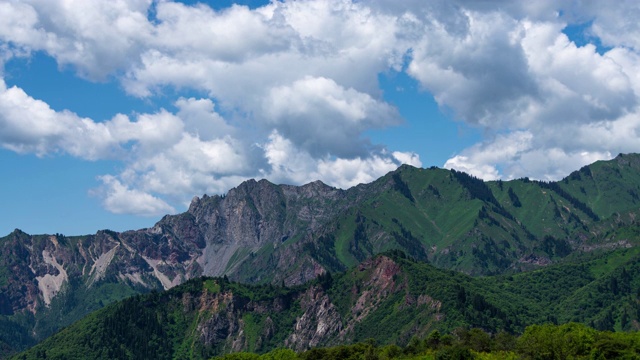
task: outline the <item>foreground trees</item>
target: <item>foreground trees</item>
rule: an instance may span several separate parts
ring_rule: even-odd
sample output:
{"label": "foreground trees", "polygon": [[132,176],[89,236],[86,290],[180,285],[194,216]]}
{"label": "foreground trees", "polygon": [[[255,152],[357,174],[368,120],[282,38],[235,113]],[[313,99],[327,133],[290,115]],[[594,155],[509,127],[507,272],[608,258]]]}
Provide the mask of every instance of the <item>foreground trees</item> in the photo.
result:
{"label": "foreground trees", "polygon": [[545,324],[528,326],[522,335],[518,337],[504,332],[491,335],[479,329],[457,329],[450,334],[442,334],[436,330],[423,339],[414,338],[403,348],[396,345],[379,346],[372,340],[352,345],[343,345],[326,348],[314,348],[298,354],[288,349],[278,349],[262,355],[247,353],[230,354],[214,358],[220,360],[341,360],[432,359],[436,360],[455,359],[530,359],[541,360],[584,359],[640,359],[640,332],[633,333],[600,331],[578,323],[569,323],[562,325]]}

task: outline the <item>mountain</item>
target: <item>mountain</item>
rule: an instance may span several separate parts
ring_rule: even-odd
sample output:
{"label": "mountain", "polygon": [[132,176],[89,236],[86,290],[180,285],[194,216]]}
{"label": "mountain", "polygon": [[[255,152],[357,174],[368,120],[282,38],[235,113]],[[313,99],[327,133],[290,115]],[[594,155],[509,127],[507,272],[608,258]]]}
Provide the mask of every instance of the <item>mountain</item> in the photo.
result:
{"label": "mountain", "polygon": [[[388,252],[365,261],[346,273],[322,276],[308,284],[287,288],[270,285],[244,285],[221,278],[197,278],[166,291],[132,297],[97,311],[68,327],[26,352],[15,357],[19,359],[62,358],[106,358],[166,359],[181,358],[205,359],[217,354],[242,351],[265,352],[282,346],[301,351],[314,347],[360,342],[373,337],[380,344],[407,344],[412,337],[425,338],[432,331],[449,332],[461,326],[470,326],[494,333],[501,331],[521,333],[527,325],[551,321],[556,322],[581,321],[602,330],[638,329],[640,270],[640,252],[636,249],[624,249],[577,264],[564,264],[510,276],[473,277],[410,259],[398,251]],[[614,258],[618,264],[605,270],[601,266]]]}
{"label": "mountain", "polygon": [[399,249],[416,260],[472,275],[513,274],[561,263],[578,262],[594,254],[635,247],[640,239],[637,220],[640,210],[640,155],[630,154],[586,166],[558,182],[542,182],[525,179],[485,182],[461,172],[436,168],[420,169],[405,165],[373,182],[345,190],[333,188],[318,181],[303,186],[275,185],[265,180],[244,182],[223,196],[195,197],[185,213],[163,217],[154,227],[121,233],[105,230],[88,236],[30,235],[18,230],[0,239],[0,349],[9,352],[29,346],[96,309],[134,294],[172,288],[198,276],[226,276],[231,280],[244,283],[294,286],[304,284],[327,272],[344,272],[378,253]]}

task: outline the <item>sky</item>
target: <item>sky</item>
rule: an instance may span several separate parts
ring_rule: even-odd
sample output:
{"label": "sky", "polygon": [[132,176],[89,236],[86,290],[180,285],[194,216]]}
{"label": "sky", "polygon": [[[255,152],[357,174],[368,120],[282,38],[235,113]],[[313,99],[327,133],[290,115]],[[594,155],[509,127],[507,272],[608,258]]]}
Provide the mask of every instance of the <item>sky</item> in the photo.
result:
{"label": "sky", "polygon": [[91,234],[103,228],[118,231],[150,227],[164,215],[184,212],[194,196],[222,194],[246,180],[265,178],[277,184],[302,184],[318,180],[341,189],[370,182],[403,164],[455,168],[486,180],[524,178],[557,180],[593,161],[611,159],[619,153],[640,152],[640,2],[624,1],[396,0],[202,1],[140,0],[0,0],[0,234],[5,235],[17,228],[29,233]]}

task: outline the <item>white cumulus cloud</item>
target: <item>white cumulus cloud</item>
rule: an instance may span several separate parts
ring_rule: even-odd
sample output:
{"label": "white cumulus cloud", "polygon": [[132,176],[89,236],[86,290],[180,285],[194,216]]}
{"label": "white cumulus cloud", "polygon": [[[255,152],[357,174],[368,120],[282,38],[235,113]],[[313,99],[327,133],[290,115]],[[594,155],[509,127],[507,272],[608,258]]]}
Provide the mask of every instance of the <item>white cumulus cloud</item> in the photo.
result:
{"label": "white cumulus cloud", "polygon": [[273,125],[284,135],[300,147],[314,155],[321,156],[328,154],[351,157],[357,155],[364,155],[366,147],[363,139],[359,139],[361,133],[368,129],[381,128],[399,123],[399,116],[395,108],[368,95],[352,89],[346,89],[340,86],[332,79],[305,77],[290,85],[273,88],[265,100],[263,107],[265,116],[269,125]]}
{"label": "white cumulus cloud", "polygon": [[[461,151],[446,162],[445,166],[467,171],[485,179],[510,178],[525,176],[553,180],[566,176],[570,171],[597,159],[607,159],[619,152],[638,152],[640,148],[638,140],[638,100],[637,51],[619,46],[602,53],[592,44],[578,46],[563,32],[568,21],[593,22],[586,35],[603,33],[604,26],[618,34],[620,30],[608,17],[608,10],[600,19],[597,5],[581,8],[573,2],[541,2],[538,11],[518,6],[507,6],[503,11],[497,6],[480,6],[460,1],[460,7],[454,9],[456,21],[452,24],[450,19],[427,16],[421,22],[424,36],[417,42],[408,70],[426,90],[432,93],[439,105],[459,120],[481,127],[486,135],[482,142]],[[626,3],[619,8],[626,8],[631,5]],[[616,44],[633,45],[622,41]]]}
{"label": "white cumulus cloud", "polygon": [[176,210],[164,201],[150,194],[137,189],[130,189],[116,178],[107,174],[99,179],[103,182],[103,187],[98,191],[93,192],[102,197],[104,206],[108,210],[116,214],[131,213],[144,216],[156,216],[168,213],[172,213]]}
{"label": "white cumulus cloud", "polygon": [[345,189],[360,184],[370,182],[387,173],[394,170],[403,163],[421,167],[419,157],[413,153],[395,152],[391,154],[383,152],[373,154],[368,157],[340,158],[326,156],[317,160],[307,151],[297,148],[293,142],[275,131],[269,137],[268,141],[263,146],[270,168],[270,172],[263,171],[264,175],[276,182],[300,184],[320,179],[331,185]]}
{"label": "white cumulus cloud", "polygon": [[[484,139],[452,155],[444,166],[466,171],[485,179],[530,177],[555,180],[584,164],[623,152],[640,152],[640,67],[639,28],[636,19],[640,6],[631,0],[614,3],[539,0],[535,2],[446,0],[430,1],[274,1],[256,9],[235,5],[218,11],[204,4],[188,5],[172,0],[34,0],[12,1],[0,1],[0,64],[38,52],[54,58],[61,69],[69,70],[89,81],[116,82],[129,95],[144,98],[170,97],[174,107],[137,114],[117,114],[103,122],[77,115],[73,109],[58,111],[21,89],[0,80],[0,147],[44,157],[65,154],[91,161],[116,160],[119,169],[101,177],[97,193],[110,211],[146,214],[176,210],[195,194],[223,192],[246,178],[265,177],[273,181],[298,184],[319,179],[341,188],[370,181],[404,163],[421,166],[419,151],[429,151],[429,145],[404,153],[370,141],[366,132],[401,125],[401,112],[386,100],[378,79],[382,73],[403,72],[418,83],[451,119],[480,129]],[[575,44],[567,26],[576,25],[585,32],[579,35],[603,46]]]}

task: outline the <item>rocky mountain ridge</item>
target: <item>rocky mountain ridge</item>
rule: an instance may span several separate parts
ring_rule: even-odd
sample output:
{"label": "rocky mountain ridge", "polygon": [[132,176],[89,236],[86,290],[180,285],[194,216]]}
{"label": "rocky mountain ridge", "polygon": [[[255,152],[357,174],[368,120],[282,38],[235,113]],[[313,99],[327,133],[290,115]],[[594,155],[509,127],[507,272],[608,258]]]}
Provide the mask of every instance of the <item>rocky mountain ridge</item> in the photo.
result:
{"label": "rocky mountain ridge", "polygon": [[305,236],[335,216],[335,211],[329,212],[327,207],[314,206],[312,201],[337,203],[344,198],[344,191],[332,188],[318,182],[299,187],[291,186],[277,186],[264,180],[258,182],[250,180],[231,190],[226,196],[194,198],[187,212],[173,216],[166,216],[151,228],[119,233],[107,230],[100,231],[95,235],[68,237],[61,235],[30,235],[18,230],[2,239],[4,266],[14,276],[5,276],[9,286],[25,286],[29,289],[26,297],[8,298],[10,291],[0,293],[2,313],[7,314],[25,308],[32,312],[40,305],[48,306],[70,278],[83,279],[87,287],[108,277],[149,289],[170,288],[198,275],[216,276],[233,273],[233,265],[240,262],[267,244],[276,247],[289,238]]}

